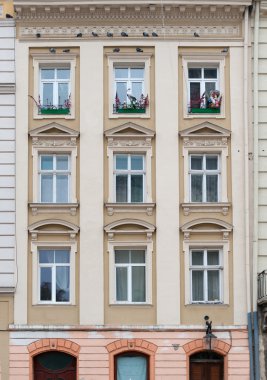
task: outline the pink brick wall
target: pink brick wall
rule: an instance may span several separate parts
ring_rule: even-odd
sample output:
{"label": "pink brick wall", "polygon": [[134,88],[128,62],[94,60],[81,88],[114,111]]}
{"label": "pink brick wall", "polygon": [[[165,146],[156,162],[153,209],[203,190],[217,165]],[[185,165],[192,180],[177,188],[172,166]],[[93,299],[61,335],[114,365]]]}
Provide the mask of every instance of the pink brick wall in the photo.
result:
{"label": "pink brick wall", "polygon": [[[204,335],[203,331],[148,332],[98,331],[46,332],[25,332],[13,331],[10,338],[10,380],[32,380],[31,355],[49,349],[55,349],[50,345],[55,344],[57,349],[64,350],[75,348],[71,353],[78,357],[78,380],[106,380],[110,379],[111,366],[110,362],[111,354],[116,354],[117,350],[132,348],[139,350],[143,349],[155,356],[154,371],[155,380],[188,380],[189,355],[201,349],[202,339]],[[218,339],[215,345],[217,351],[225,355],[226,371],[225,379],[234,380],[249,380],[249,358],[247,330],[234,330],[230,332],[213,331]],[[179,344],[179,349],[175,350],[173,345]]]}

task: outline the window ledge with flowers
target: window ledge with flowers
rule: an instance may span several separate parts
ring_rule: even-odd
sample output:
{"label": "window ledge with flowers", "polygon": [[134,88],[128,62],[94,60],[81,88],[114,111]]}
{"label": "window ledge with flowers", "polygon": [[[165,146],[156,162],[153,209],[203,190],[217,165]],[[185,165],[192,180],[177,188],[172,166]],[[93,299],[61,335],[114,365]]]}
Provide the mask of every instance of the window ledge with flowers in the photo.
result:
{"label": "window ledge with flowers", "polygon": [[70,115],[71,111],[71,96],[69,95],[68,99],[67,99],[61,104],[55,105],[47,103],[48,104],[42,104],[41,102],[40,95],[38,98],[38,103],[32,96],[28,95],[32,98],[36,105],[38,109],[38,115]]}
{"label": "window ledge with flowers", "polygon": [[115,102],[113,105],[113,113],[116,114],[127,114],[142,113],[146,113],[146,110],[149,105],[149,102],[148,95],[145,97],[142,93],[139,100],[135,97],[134,96],[127,93],[127,97],[128,97],[127,101],[121,102],[117,94],[116,93]]}
{"label": "window ledge with flowers", "polygon": [[198,114],[220,114],[221,112],[221,108],[222,96],[218,90],[212,90],[208,93],[204,92],[200,99],[191,99],[188,109],[188,113],[193,114],[191,113]]}

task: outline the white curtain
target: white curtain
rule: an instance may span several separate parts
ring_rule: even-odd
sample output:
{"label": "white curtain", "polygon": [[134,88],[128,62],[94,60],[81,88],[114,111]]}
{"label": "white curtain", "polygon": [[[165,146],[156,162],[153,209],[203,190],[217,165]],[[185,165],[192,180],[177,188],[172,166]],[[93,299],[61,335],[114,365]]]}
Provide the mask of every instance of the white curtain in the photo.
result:
{"label": "white curtain", "polygon": [[117,359],[117,380],[147,380],[147,360],[145,357],[139,356],[122,356]]}

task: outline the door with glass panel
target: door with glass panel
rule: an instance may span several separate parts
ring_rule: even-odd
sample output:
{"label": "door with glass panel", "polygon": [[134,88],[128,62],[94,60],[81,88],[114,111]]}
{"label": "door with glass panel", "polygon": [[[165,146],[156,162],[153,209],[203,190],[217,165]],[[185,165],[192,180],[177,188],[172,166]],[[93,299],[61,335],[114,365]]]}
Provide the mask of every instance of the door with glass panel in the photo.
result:
{"label": "door with glass panel", "polygon": [[53,351],[49,351],[51,352],[46,352],[36,356],[34,359],[34,380],[77,380],[76,371],[76,358],[68,354],[61,352]]}
{"label": "door with glass panel", "polygon": [[149,380],[148,365],[148,357],[144,355],[140,355],[139,353],[132,352],[125,354],[119,355],[115,357],[115,380]]}

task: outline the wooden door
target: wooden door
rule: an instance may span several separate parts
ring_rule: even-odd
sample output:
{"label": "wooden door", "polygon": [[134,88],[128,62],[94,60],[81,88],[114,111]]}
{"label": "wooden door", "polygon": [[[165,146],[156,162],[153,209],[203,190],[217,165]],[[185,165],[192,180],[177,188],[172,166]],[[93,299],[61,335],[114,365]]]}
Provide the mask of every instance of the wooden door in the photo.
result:
{"label": "wooden door", "polygon": [[76,380],[76,358],[64,353],[58,352],[48,352],[39,355],[35,357],[34,362],[34,380]]}
{"label": "wooden door", "polygon": [[223,380],[223,362],[202,362],[198,361],[200,362],[191,362],[190,365],[190,380]]}

